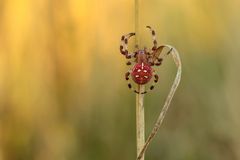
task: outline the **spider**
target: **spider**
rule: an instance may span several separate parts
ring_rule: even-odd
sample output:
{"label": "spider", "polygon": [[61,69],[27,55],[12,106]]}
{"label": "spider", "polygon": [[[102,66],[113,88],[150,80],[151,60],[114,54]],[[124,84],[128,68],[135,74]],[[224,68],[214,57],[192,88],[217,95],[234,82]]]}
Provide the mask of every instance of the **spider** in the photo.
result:
{"label": "spider", "polygon": [[[158,82],[159,78],[152,66],[159,66],[162,64],[163,58],[165,56],[169,54],[170,54],[173,49],[174,48],[170,48],[170,49],[165,55],[161,57],[159,56],[162,52],[164,47],[169,47],[165,45],[161,45],[159,46],[157,45],[156,34],[154,30],[149,26],[145,26],[151,31],[152,38],[153,40],[153,46],[151,50],[149,52],[145,46],[144,49],[139,49],[137,44],[136,47],[135,45],[136,51],[132,53],[128,53],[128,47],[127,49],[128,43],[128,39],[136,34],[134,33],[130,33],[123,36],[121,38],[120,52],[125,56],[127,60],[133,59],[133,62],[136,63],[125,75],[125,78],[128,82],[128,87],[136,93],[139,94],[145,94],[149,91],[154,89],[155,84]],[[142,85],[147,84],[154,76],[154,79],[152,83],[149,88],[145,91],[144,92],[140,92],[133,88],[132,83],[131,85],[129,76],[131,75],[132,80],[137,84]],[[125,64],[130,65],[133,63],[129,61]]]}

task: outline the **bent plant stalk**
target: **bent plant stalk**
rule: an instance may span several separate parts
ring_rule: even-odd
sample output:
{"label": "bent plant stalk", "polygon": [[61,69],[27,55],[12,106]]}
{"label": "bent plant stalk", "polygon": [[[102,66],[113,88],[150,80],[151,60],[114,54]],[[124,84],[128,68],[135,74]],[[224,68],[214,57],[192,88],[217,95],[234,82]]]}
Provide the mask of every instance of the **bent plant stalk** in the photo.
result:
{"label": "bent plant stalk", "polygon": [[172,56],[176,66],[177,66],[177,73],[174,81],[172,85],[171,89],[169,93],[162,109],[155,123],[155,125],[151,132],[142,148],[137,157],[137,160],[142,160],[144,159],[144,155],[150,143],[156,135],[158,131],[162,124],[163,120],[164,119],[170,104],[176,90],[179,84],[181,79],[182,67],[181,60],[178,51],[174,48],[169,45],[163,45],[169,48],[173,48],[172,52],[171,53]]}

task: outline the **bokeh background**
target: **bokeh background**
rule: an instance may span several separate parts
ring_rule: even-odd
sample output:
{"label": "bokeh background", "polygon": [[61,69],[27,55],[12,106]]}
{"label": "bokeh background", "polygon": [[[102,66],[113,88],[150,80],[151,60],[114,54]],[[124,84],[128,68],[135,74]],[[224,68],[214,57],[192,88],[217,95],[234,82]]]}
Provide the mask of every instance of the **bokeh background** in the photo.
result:
{"label": "bokeh background", "polygon": [[[126,61],[119,51],[120,37],[124,34],[134,31],[134,1],[124,0],[113,1],[107,0],[20,0],[0,0],[0,160],[131,160],[136,158],[135,139],[135,95],[128,90],[124,77],[125,72],[130,68],[125,65]],[[240,72],[240,17],[240,0],[150,0],[146,1],[140,0],[139,12],[140,18],[140,46],[151,47],[151,37],[145,26],[150,24],[156,31],[159,42],[173,45],[179,50],[183,65],[183,71],[182,80],[174,98],[162,128],[146,153],[146,160],[240,160]],[[176,70],[172,60],[169,56],[157,70],[160,76],[160,81],[155,90],[145,96],[146,126],[146,135],[148,135],[157,117],[172,83]],[[133,49],[134,37],[130,42],[130,49]]]}

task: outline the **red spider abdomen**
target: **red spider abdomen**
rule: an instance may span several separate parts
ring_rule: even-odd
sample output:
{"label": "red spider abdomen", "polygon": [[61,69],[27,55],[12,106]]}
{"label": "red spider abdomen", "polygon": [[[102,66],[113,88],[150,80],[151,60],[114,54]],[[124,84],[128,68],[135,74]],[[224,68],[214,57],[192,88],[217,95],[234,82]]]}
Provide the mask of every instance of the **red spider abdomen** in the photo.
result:
{"label": "red spider abdomen", "polygon": [[152,71],[153,73],[151,66],[145,63],[137,63],[137,65],[136,63],[134,67],[133,67],[131,75],[134,82],[138,84],[145,84],[151,80],[152,76]]}

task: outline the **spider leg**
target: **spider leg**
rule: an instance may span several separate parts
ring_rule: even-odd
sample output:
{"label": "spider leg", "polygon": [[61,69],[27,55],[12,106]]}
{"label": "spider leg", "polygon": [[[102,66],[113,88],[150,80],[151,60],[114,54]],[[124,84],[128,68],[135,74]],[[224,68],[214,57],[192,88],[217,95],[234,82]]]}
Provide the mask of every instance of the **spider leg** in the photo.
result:
{"label": "spider leg", "polygon": [[147,52],[148,56],[147,54],[147,59],[148,63],[152,66],[154,66],[154,64],[155,64],[152,56],[148,53]]}
{"label": "spider leg", "polygon": [[129,70],[129,71],[125,73],[125,78],[128,83],[128,88],[132,90],[134,90],[132,84],[131,84],[129,76],[130,76],[131,72],[131,70]]}
{"label": "spider leg", "polygon": [[[145,91],[141,93],[140,94],[145,94],[154,89],[155,86],[159,79],[159,76],[155,73],[157,72],[153,71],[153,75],[154,79],[152,83],[149,88]],[[137,93],[139,94],[139,92]],[[136,92],[135,91],[135,93],[136,93]]]}
{"label": "spider leg", "polygon": [[153,51],[149,51],[146,47],[144,47],[144,51],[146,55],[148,63],[152,66],[154,65],[154,62],[152,53],[151,52]]}
{"label": "spider leg", "polygon": [[135,61],[136,60],[131,58],[135,58],[137,53],[138,52],[136,52],[129,54],[128,58],[129,57],[130,57],[128,61],[127,60],[126,65],[130,65],[135,62]]}
{"label": "spider leg", "polygon": [[152,48],[153,51],[157,49],[157,45],[156,34],[154,30],[149,26],[145,26],[150,29],[152,35],[153,43],[154,46]]}
{"label": "spider leg", "polygon": [[129,76],[130,76],[131,72],[131,70],[129,70],[129,71],[125,73],[125,79],[126,79],[128,84],[128,88],[134,92],[139,94],[139,92],[135,89],[134,89],[132,84],[131,84]]}
{"label": "spider leg", "polygon": [[[158,54],[154,53],[152,54],[155,55],[154,64],[154,65],[159,66],[161,65],[164,58],[172,52],[173,48],[166,45],[160,45],[162,46],[158,47],[159,51],[160,52]],[[165,53],[162,57],[158,57],[160,56],[162,51],[164,47],[170,48],[169,49],[169,51]],[[154,51],[154,52],[158,52],[158,51]]]}
{"label": "spider leg", "polygon": [[124,35],[121,37],[121,41],[120,50],[121,54],[125,55],[127,59],[133,58],[130,56],[132,55],[128,53],[128,46],[127,48],[128,40],[129,38],[135,35],[135,33],[130,33],[126,35]]}
{"label": "spider leg", "polygon": [[154,65],[159,66],[162,64],[163,58],[157,58],[157,62],[154,63]]}
{"label": "spider leg", "polygon": [[[132,63],[136,62],[136,59],[132,59],[132,58],[136,58],[137,52],[129,53],[128,56],[127,56],[128,58],[127,59],[131,59],[131,60],[129,60],[126,62],[126,65],[131,65]],[[136,50],[139,50],[139,46],[136,43],[135,48]],[[147,53],[150,54],[150,53]],[[130,58],[129,58],[130,57]]]}

